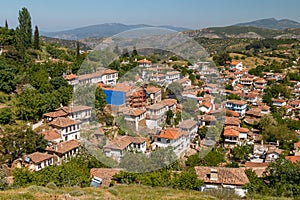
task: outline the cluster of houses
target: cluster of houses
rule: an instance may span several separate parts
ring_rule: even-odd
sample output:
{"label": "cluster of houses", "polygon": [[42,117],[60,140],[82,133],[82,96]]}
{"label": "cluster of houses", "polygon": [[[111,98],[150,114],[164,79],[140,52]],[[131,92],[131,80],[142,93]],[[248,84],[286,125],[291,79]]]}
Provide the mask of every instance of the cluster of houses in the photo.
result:
{"label": "cluster of houses", "polygon": [[[147,59],[137,60],[141,73],[135,76],[135,80],[118,83],[118,72],[110,69],[99,70],[90,74],[80,75],[70,74],[64,76],[68,83],[76,87],[81,84],[95,84],[102,89],[106,96],[106,102],[111,106],[113,116],[123,116],[125,123],[140,137],[127,135],[123,136],[117,135],[113,138],[107,140],[103,147],[103,154],[120,162],[123,156],[129,151],[148,153],[158,148],[172,147],[178,158],[182,157],[192,148],[198,149],[201,144],[195,143],[199,138],[196,132],[202,127],[211,127],[216,125],[218,121],[224,121],[224,127],[222,133],[224,145],[233,148],[237,145],[247,145],[254,144],[254,149],[249,161],[245,163],[246,169],[253,169],[258,176],[262,175],[269,163],[275,161],[283,151],[278,148],[278,144],[264,144],[258,130],[252,128],[251,130],[242,126],[243,123],[251,126],[257,124],[263,116],[270,113],[270,107],[262,102],[262,97],[268,82],[282,80],[285,75],[276,73],[265,73],[263,78],[250,75],[241,62],[226,62],[227,66],[221,69],[221,74],[215,69],[209,67],[209,62],[200,62],[187,68],[194,70],[194,75],[199,75],[205,84],[200,87],[192,84],[190,78],[182,77],[179,71],[175,71],[171,67],[154,65]],[[50,128],[39,133],[49,142],[45,153],[36,152],[14,161],[16,167],[27,167],[34,171],[38,171],[49,165],[61,164],[65,160],[77,154],[80,146],[80,133],[81,125],[88,124],[91,116],[92,107],[82,106],[71,106],[67,107],[61,107],[52,112],[44,114],[44,119]],[[237,194],[245,196],[246,191],[242,187],[249,182],[243,168],[206,167],[198,166],[195,168],[197,176],[205,183],[201,190],[224,188],[234,189]],[[177,114],[182,111],[183,107],[176,99],[169,97],[162,97],[166,87],[173,83],[181,84],[183,90],[179,96],[183,99],[193,99],[197,106],[196,112],[201,113],[195,118],[180,120],[179,125],[165,126],[168,113],[172,113],[172,120],[174,120]],[[295,82],[292,91],[296,98],[292,100],[278,99],[272,99],[272,104],[277,107],[283,107],[295,118],[300,118],[295,111],[300,108],[300,102],[297,98],[300,91],[300,82]],[[121,171],[121,169],[110,169],[100,168],[91,170],[92,184],[105,186],[109,184],[113,175]],[[223,90],[220,84],[211,82],[205,77],[210,76],[216,76],[225,83],[231,85],[234,90]],[[214,94],[228,95],[232,94],[239,96],[241,100],[228,100],[224,102],[217,101]],[[286,157],[293,162],[300,160],[300,143],[295,143],[294,156]],[[135,84],[139,82],[147,82],[147,84]],[[138,134],[142,132],[147,135]]]}

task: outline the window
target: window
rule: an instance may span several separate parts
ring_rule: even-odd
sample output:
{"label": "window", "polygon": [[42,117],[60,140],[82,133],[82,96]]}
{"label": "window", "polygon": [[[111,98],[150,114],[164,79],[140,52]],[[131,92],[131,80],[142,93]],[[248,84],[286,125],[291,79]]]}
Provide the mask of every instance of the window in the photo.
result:
{"label": "window", "polygon": [[38,164],[38,169],[41,169],[41,164]]}
{"label": "window", "polygon": [[162,138],[157,138],[157,142],[158,140],[160,143],[161,139]]}

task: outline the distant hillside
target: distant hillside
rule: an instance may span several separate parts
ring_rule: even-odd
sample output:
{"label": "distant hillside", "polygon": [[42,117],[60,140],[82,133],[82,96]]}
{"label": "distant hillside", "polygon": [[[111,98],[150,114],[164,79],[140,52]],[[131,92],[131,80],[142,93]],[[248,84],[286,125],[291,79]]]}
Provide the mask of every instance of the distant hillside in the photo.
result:
{"label": "distant hillside", "polygon": [[248,22],[244,23],[240,23],[233,25],[236,26],[249,26],[254,27],[271,29],[280,30],[288,29],[293,28],[300,28],[300,23],[297,22],[292,20],[286,19],[276,20],[278,19],[272,18],[267,18],[269,19],[264,19]]}
{"label": "distant hillside", "polygon": [[153,26],[144,24],[132,25],[127,25],[119,23],[104,23],[106,24],[93,25],[79,28],[70,30],[55,32],[46,32],[42,33],[42,35],[50,37],[59,38],[63,39],[74,40],[86,38],[99,38],[111,36],[121,32],[126,31],[131,29],[147,27],[152,27],[165,28],[177,31],[181,31],[188,30],[187,28],[168,26]]}
{"label": "distant hillside", "polygon": [[[41,36],[40,39],[45,42],[48,43],[55,44],[59,44],[61,46],[71,49],[76,49],[76,41],[74,40],[66,40],[57,38],[53,38],[44,36]],[[80,49],[83,50],[89,50],[91,49],[88,44],[85,43],[80,41]]]}
{"label": "distant hillside", "polygon": [[208,28],[197,30],[192,30],[184,31],[184,34],[185,33],[191,37],[197,38],[201,37],[210,38],[282,38],[280,37],[289,38],[295,38],[300,39],[300,30],[296,29],[277,30],[273,30],[264,28],[252,27],[230,26],[226,26],[228,27],[216,27]]}

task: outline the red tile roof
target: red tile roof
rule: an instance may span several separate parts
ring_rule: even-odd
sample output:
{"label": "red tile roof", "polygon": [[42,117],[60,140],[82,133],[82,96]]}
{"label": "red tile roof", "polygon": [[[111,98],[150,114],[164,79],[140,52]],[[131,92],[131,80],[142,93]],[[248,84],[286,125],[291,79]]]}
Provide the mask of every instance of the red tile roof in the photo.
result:
{"label": "red tile roof", "polygon": [[51,122],[50,121],[50,125],[52,125],[52,126],[61,128],[66,127],[77,124],[81,123],[80,121],[71,119],[67,117],[59,117],[55,119]]}
{"label": "red tile roof", "polygon": [[235,130],[232,128],[226,128],[225,126],[223,135],[226,136],[238,137],[240,133],[239,131]]}
{"label": "red tile roof", "polygon": [[49,159],[53,157],[54,156],[46,153],[34,152],[36,153],[33,153],[27,156],[30,158],[32,162],[36,164],[41,163],[41,162]]}
{"label": "red tile roof", "polygon": [[162,90],[160,89],[162,88],[159,88],[154,86],[150,86],[146,88],[146,92],[149,93],[156,93]]}
{"label": "red tile roof", "polygon": [[170,139],[172,139],[173,140],[179,138],[182,134],[179,130],[178,128],[168,128],[161,130],[160,134],[155,137],[161,138]]}
{"label": "red tile roof", "polygon": [[141,137],[123,136],[121,137],[117,137],[112,140],[107,142],[107,143],[104,147],[104,149],[117,149],[122,150],[129,146],[129,145],[133,143],[137,144],[141,144],[145,142],[146,142],[146,138]]}
{"label": "red tile roof", "polygon": [[[243,168],[234,168],[216,167],[212,167],[196,166],[195,169],[197,175],[199,179],[203,181],[204,183],[217,184],[236,185],[244,185],[250,182]],[[217,178],[216,180],[212,180],[210,179],[210,175],[212,170],[216,172],[217,174]]]}
{"label": "red tile roof", "polygon": [[42,135],[43,135],[45,140],[52,141],[58,139],[62,138],[61,137],[61,136],[56,130],[52,129],[48,130],[38,133]]}
{"label": "red tile roof", "polygon": [[76,78],[78,77],[74,74],[67,74],[69,75],[65,75],[64,78],[66,80],[71,80]]}
{"label": "red tile roof", "polygon": [[121,171],[121,169],[101,168],[92,168],[90,171],[91,176],[99,178],[103,179],[102,180],[101,187],[108,186],[109,186],[109,185],[111,181],[113,176]]}
{"label": "red tile roof", "polygon": [[54,145],[50,147],[48,147],[47,146],[46,151],[62,154],[68,153],[67,152],[72,150],[78,148],[80,145],[78,140],[70,140],[68,141],[63,142],[56,144],[58,145]]}
{"label": "red tile roof", "polygon": [[288,160],[289,160],[293,163],[299,163],[300,165],[300,156],[286,156],[285,159]]}
{"label": "red tile roof", "polygon": [[65,117],[69,114],[63,110],[58,110],[56,111],[43,114],[44,117],[56,118],[59,117]]}
{"label": "red tile roof", "polygon": [[230,125],[239,126],[241,122],[240,119],[233,117],[225,117],[225,125]]}

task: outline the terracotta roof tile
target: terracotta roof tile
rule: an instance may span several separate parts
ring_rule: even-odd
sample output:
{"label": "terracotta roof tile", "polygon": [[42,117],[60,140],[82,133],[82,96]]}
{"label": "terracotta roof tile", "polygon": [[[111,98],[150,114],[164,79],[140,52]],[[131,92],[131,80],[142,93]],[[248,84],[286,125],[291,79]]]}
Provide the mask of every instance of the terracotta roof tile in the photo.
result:
{"label": "terracotta roof tile", "polygon": [[102,180],[101,187],[108,186],[109,186],[109,185],[111,181],[113,176],[121,171],[121,169],[102,168],[92,168],[90,171],[91,176],[98,177],[96,178],[101,178]]}
{"label": "terracotta roof tile", "polygon": [[167,128],[163,130],[161,130],[160,134],[156,136],[156,137],[160,138],[171,139],[173,140],[179,138],[182,134],[179,130],[178,128]]}
{"label": "terracotta roof tile", "polygon": [[225,125],[230,125],[239,126],[241,122],[240,119],[233,117],[225,117]]}
{"label": "terracotta roof tile", "polygon": [[48,130],[38,133],[41,135],[43,135],[45,140],[52,141],[58,139],[62,138],[61,137],[61,136],[56,130],[52,129]]}
{"label": "terracotta roof tile", "polygon": [[[199,179],[203,181],[204,183],[219,184],[238,185],[244,185],[250,182],[243,168],[234,168],[216,167],[212,167],[196,166],[195,169],[197,175]],[[212,180],[210,177],[212,170],[216,172],[217,174],[217,179]]]}
{"label": "terracotta roof tile", "polygon": [[50,125],[54,126],[55,127],[60,127],[58,128],[66,127],[77,124],[81,123],[80,121],[71,119],[67,117],[59,117],[55,119],[51,122],[50,121]]}
{"label": "terracotta roof tile", "polygon": [[107,143],[104,147],[104,149],[117,149],[122,150],[129,146],[129,145],[133,143],[137,144],[141,144],[145,142],[146,142],[146,138],[142,137],[141,137],[123,136],[121,137],[117,137],[112,140],[107,142]]}
{"label": "terracotta roof tile", "polygon": [[224,131],[223,135],[226,136],[238,137],[240,133],[240,132],[232,128],[225,127],[224,130]]}
{"label": "terracotta roof tile", "polygon": [[54,145],[50,147],[48,147],[47,146],[46,151],[62,154],[66,154],[65,153],[79,147],[80,145],[78,140],[70,140],[68,141],[63,142],[56,144],[58,145]]}
{"label": "terracotta roof tile", "polygon": [[161,88],[153,86],[149,86],[146,88],[146,92],[149,93],[156,93],[161,91]]}
{"label": "terracotta roof tile", "polygon": [[44,153],[37,152],[33,153],[27,156],[33,161],[31,162],[38,164],[36,163],[41,163],[41,162],[49,159],[53,157],[54,156],[47,153]]}
{"label": "terracotta roof tile", "polygon": [[300,156],[286,156],[285,158],[286,160],[290,160],[291,162],[296,163],[298,162],[300,165]]}

